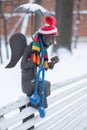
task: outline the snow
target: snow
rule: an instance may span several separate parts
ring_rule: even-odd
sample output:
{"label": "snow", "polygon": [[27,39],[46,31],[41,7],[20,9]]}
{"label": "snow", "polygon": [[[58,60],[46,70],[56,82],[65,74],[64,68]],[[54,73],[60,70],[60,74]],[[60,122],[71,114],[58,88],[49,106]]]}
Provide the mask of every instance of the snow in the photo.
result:
{"label": "snow", "polygon": [[22,11],[20,12],[33,13],[37,13],[37,12],[41,14],[46,14],[44,13],[48,14],[46,13],[50,14],[50,12],[43,7],[37,4],[27,3],[29,4],[25,4],[21,5],[14,10],[16,11],[20,11],[18,12]]}
{"label": "snow", "polygon": [[[50,72],[46,72],[50,75],[52,75],[47,79],[50,79],[52,82],[53,83],[65,80],[71,78],[73,78],[80,75],[87,73],[87,59],[86,61],[87,57],[86,59],[87,53],[87,44],[85,43],[79,43],[77,46],[77,48],[73,48],[72,50],[72,53],[71,53],[67,50],[63,48],[59,49],[57,53],[57,54],[59,57],[60,61],[55,67],[53,71],[49,73]],[[55,76],[53,79],[53,75]]]}
{"label": "snow", "polygon": [[[77,48],[73,48],[72,46],[72,53],[70,53],[67,49],[63,48],[60,48],[57,53],[58,54],[54,53],[52,55],[51,50],[52,49],[51,47],[47,50],[49,50],[49,57],[54,57],[52,56],[58,55],[60,60],[58,64],[56,64],[53,70],[50,70],[46,71],[45,75],[45,79],[51,81],[51,85],[52,84],[64,81],[67,79],[73,78],[87,73],[87,44],[85,43],[78,43],[77,46]],[[6,59],[5,49],[4,42],[2,47],[4,60],[2,65],[0,65],[0,107],[12,102],[16,100],[21,96],[24,95],[21,90],[21,77],[20,60],[18,63],[14,68],[10,69],[6,69],[5,67],[9,62],[10,61]],[[10,55],[11,55],[10,51],[10,47],[9,50]]]}

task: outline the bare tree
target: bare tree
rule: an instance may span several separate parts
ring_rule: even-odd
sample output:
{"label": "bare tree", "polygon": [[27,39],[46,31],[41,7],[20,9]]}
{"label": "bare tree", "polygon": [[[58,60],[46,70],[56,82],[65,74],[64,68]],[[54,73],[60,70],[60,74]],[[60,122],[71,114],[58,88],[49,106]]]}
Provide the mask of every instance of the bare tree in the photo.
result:
{"label": "bare tree", "polygon": [[72,18],[73,14],[72,13],[73,9],[73,5],[74,1],[72,0],[56,0],[56,13],[57,23],[57,27],[59,31],[59,38],[58,39],[59,45],[64,47],[70,50],[71,50],[71,44],[72,30]]}
{"label": "bare tree", "polygon": [[[8,46],[7,33],[7,25],[6,27],[7,23],[7,20],[2,9],[2,2],[4,1],[0,2],[0,17],[3,21],[3,26],[4,34],[4,38],[6,51],[7,60],[9,58],[8,49],[7,44]],[[0,39],[1,39],[1,38],[0,37]],[[1,44],[1,43],[0,42],[0,44]],[[1,48],[1,47],[0,46],[0,48]],[[2,60],[1,59],[1,61],[2,61]]]}

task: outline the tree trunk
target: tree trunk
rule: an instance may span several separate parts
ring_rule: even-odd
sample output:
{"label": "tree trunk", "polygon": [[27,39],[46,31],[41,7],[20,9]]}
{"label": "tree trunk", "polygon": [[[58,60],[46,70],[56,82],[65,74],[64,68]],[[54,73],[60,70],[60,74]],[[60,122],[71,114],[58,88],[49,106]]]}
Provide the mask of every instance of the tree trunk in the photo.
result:
{"label": "tree trunk", "polygon": [[70,50],[71,50],[71,44],[72,30],[72,20],[73,12],[72,14],[73,9],[73,5],[74,1],[72,0],[56,0],[56,14],[57,22],[57,26],[59,33],[58,43],[60,47],[61,46],[64,47]]}

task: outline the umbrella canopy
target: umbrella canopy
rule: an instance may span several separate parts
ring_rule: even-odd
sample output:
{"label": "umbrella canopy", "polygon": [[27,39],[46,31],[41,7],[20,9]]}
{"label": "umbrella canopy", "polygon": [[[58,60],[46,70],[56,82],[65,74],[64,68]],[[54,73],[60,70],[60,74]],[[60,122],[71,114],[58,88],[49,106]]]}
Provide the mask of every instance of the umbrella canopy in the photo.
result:
{"label": "umbrella canopy", "polygon": [[30,3],[32,4],[29,3],[28,4],[24,4],[19,6],[20,7],[15,8],[14,12],[15,11],[29,13],[36,13],[42,15],[54,15],[54,13],[50,11],[49,11],[43,7],[37,4],[34,4]]}

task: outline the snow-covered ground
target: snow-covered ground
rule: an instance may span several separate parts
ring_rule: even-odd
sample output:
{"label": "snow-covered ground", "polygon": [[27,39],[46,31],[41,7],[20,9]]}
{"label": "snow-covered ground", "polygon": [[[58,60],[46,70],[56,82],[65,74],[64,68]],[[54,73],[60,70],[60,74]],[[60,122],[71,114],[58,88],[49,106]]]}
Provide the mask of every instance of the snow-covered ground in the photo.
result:
{"label": "snow-covered ground", "polygon": [[[61,48],[59,49],[57,53],[58,54],[51,54],[51,48],[49,48],[49,53],[50,57],[57,55],[58,55],[60,60],[58,64],[56,64],[53,70],[50,70],[46,71],[45,75],[45,79],[51,81],[51,85],[52,84],[59,82],[66,81],[64,80],[68,79],[79,76],[79,75],[86,74],[87,72],[87,43],[78,43],[77,46],[77,48],[72,48],[72,55],[67,49]],[[6,57],[4,45],[3,43],[2,49],[3,49],[4,62],[1,66],[0,64],[0,107],[5,105],[13,101],[18,99],[20,95],[21,96],[24,95],[21,90],[21,77],[20,60],[18,63],[14,68],[10,69],[6,69],[5,66],[8,64],[9,60],[6,60]]]}

